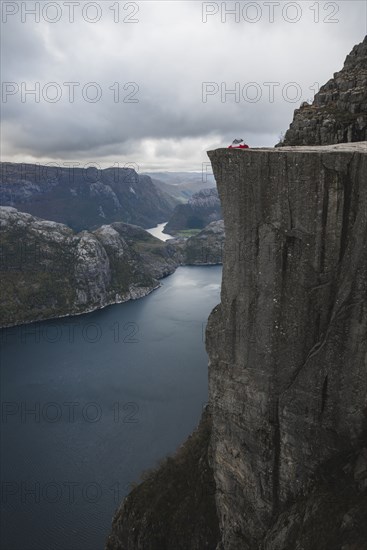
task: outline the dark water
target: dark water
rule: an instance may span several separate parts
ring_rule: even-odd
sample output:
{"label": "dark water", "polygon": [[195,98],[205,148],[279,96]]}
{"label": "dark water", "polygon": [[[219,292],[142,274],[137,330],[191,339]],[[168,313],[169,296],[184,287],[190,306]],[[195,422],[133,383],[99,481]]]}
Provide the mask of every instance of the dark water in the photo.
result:
{"label": "dark water", "polygon": [[207,398],[207,359],[202,335],[209,312],[219,301],[221,267],[184,267],[162,281],[163,287],[141,300],[110,307],[90,314],[4,330],[2,336],[1,380],[2,422],[1,427],[2,483],[2,502],[1,547],[5,550],[101,550],[110,527],[112,514],[133,481],[137,481],[143,470],[156,464],[157,460],[176,449],[197,424],[203,406]]}

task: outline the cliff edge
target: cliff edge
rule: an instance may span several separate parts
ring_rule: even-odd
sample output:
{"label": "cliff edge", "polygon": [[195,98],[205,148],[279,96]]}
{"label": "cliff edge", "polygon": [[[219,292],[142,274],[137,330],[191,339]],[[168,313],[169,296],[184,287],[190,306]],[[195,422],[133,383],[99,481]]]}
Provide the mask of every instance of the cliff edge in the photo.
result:
{"label": "cliff edge", "polygon": [[223,208],[226,238],[224,253],[221,303],[210,315],[207,332],[207,349],[209,356],[209,392],[213,426],[210,444],[223,549],[229,550],[294,550],[367,549],[367,532],[367,285],[367,142],[319,147],[293,147],[277,149],[240,151],[223,149],[209,152]]}

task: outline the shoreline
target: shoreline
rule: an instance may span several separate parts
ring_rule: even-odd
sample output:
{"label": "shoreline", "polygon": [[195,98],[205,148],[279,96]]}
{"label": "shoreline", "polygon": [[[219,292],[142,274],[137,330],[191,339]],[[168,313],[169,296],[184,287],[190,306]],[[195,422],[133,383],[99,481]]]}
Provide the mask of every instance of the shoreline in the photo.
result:
{"label": "shoreline", "polygon": [[97,311],[102,310],[109,306],[116,305],[143,298],[147,296],[162,286],[159,282],[154,288],[148,289],[148,287],[140,287],[148,290],[140,295],[135,297],[133,296],[127,297],[126,299],[116,300],[111,301],[103,305],[90,308],[83,311],[71,312],[66,314],[51,316],[53,317],[46,317],[36,318],[29,321],[13,323],[8,325],[4,325],[0,326],[0,330],[28,325],[39,322],[49,321],[59,319],[79,316]]}
{"label": "shoreline", "polygon": [[175,273],[179,267],[207,267],[222,266],[222,263],[204,263],[200,264],[187,264],[179,265],[170,273],[161,277],[158,281],[158,284],[152,288],[146,287],[139,287],[145,291],[141,295],[133,296],[131,290],[129,296],[120,300],[113,300],[103,305],[89,308],[83,311],[78,311],[60,315],[56,315],[51,317],[43,317],[37,318],[27,321],[22,321],[0,326],[0,331],[11,328],[24,326],[27,325],[71,317],[75,317],[95,312],[96,311],[102,310],[109,306],[116,305],[144,298],[156,290],[158,290],[162,285],[159,281]]}

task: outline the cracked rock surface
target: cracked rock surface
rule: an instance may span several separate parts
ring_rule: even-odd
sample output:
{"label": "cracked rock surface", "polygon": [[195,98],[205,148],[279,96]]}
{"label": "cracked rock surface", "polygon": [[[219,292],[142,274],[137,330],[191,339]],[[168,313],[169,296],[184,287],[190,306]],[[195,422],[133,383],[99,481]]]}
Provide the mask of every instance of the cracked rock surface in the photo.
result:
{"label": "cracked rock surface", "polygon": [[[213,426],[211,441],[211,460],[216,486],[216,500],[224,550],[340,549],[344,537],[349,544],[351,532],[337,525],[339,516],[352,508],[350,523],[355,522],[353,548],[366,549],[367,509],[365,491],[365,453],[367,424],[367,142],[320,147],[293,147],[277,149],[240,151],[221,149],[209,152],[222,204],[226,234],[221,301],[209,318],[206,343],[209,356],[209,392]],[[322,522],[333,509],[335,514],[332,524],[323,529]]]}

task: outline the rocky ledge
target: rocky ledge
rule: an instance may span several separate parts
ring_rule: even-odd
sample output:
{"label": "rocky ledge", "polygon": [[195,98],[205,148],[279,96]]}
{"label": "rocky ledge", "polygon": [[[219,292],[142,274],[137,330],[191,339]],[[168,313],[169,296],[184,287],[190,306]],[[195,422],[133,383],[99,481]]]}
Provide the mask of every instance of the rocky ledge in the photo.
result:
{"label": "rocky ledge", "polygon": [[[367,467],[364,448],[367,442],[367,142],[318,147],[293,147],[269,150],[232,151],[224,149],[209,152],[223,207],[226,236],[221,303],[210,315],[207,333],[207,348],[209,356],[209,395],[213,424],[210,444],[222,543],[224,550],[330,550],[365,549],[367,520],[366,491]],[[357,463],[364,464],[357,476]]]}

